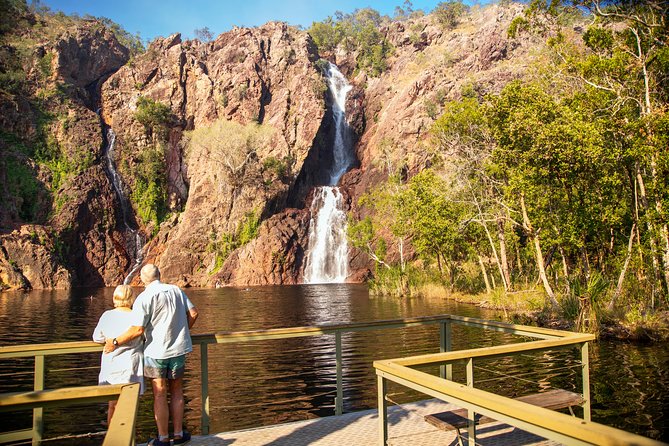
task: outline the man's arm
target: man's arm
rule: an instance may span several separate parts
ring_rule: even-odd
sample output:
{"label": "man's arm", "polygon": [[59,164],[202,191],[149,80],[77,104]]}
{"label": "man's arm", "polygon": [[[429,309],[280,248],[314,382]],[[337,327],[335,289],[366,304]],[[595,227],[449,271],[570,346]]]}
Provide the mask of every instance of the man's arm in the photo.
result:
{"label": "man's arm", "polygon": [[194,307],[193,307],[189,309],[187,313],[189,331],[192,328],[199,315],[198,310]]}
{"label": "man's arm", "polygon": [[[117,347],[125,344],[143,335],[144,333],[144,327],[140,326],[132,326],[119,336],[113,339],[111,338],[106,338],[105,342],[105,346],[103,351],[106,353],[113,352]],[[116,345],[112,342],[116,339]]]}

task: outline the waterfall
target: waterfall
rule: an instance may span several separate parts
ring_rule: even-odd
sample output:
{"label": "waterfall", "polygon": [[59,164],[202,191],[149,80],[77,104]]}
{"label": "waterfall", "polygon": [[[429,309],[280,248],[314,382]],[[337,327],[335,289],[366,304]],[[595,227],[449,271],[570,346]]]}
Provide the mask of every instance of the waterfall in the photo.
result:
{"label": "waterfall", "polygon": [[342,196],[337,187],[326,186],[316,189],[310,210],[312,216],[310,224],[308,250],[308,257],[305,270],[305,283],[339,283],[344,282],[348,274],[348,248],[346,230],[346,215],[343,209],[343,201]]}
{"label": "waterfall", "polygon": [[[121,206],[122,219],[126,235],[126,240],[128,252],[135,256],[135,262],[129,273],[124,279],[123,284],[128,284],[141,265],[143,258],[143,251],[144,241],[138,229],[133,228],[131,219],[132,211],[128,198],[124,192],[124,188],[122,180],[116,169],[114,161],[115,155],[115,145],[116,137],[115,133],[111,128],[107,128],[105,156],[108,175]],[[105,128],[103,123],[103,129]]]}
{"label": "waterfall", "polygon": [[336,186],[341,178],[353,164],[355,160],[352,148],[351,130],[346,120],[346,96],[352,87],[335,65],[330,64],[325,74],[329,90],[332,96],[332,110],[335,132],[332,150],[333,158],[328,186],[316,188],[310,209],[311,216],[304,274],[304,283],[343,283],[348,275],[348,260],[347,223],[342,194]]}
{"label": "waterfall", "polygon": [[328,70],[326,76],[328,87],[333,97],[332,111],[335,127],[335,135],[333,147],[333,163],[329,186],[336,186],[343,175],[352,165],[354,161],[351,144],[351,132],[346,119],[346,96],[352,87],[347,80],[334,64],[329,64]]}

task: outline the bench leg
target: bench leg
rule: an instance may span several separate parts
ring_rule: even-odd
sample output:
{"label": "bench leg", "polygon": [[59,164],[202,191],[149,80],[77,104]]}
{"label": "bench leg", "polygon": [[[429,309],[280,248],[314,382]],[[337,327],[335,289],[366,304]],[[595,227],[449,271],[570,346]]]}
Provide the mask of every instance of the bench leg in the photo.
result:
{"label": "bench leg", "polygon": [[377,385],[378,411],[379,445],[383,446],[387,446],[388,434],[387,411],[386,393],[387,391],[385,379],[381,375],[377,375]]}

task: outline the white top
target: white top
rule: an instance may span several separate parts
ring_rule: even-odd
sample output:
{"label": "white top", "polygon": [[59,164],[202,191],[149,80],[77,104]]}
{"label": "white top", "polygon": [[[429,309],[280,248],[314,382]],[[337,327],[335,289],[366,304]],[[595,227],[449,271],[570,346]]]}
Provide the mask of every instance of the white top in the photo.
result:
{"label": "white top", "polygon": [[157,280],[148,285],[145,289],[137,298],[133,306],[133,312],[140,323],[135,325],[145,327],[144,335],[146,339],[144,350],[145,355],[154,359],[168,359],[183,355],[192,351],[192,343],[189,330],[187,313],[194,306],[182,290],[178,286],[162,283]]}
{"label": "white top", "polygon": [[[101,354],[101,366],[99,376],[99,384],[120,384],[134,382],[140,382],[140,392],[144,393],[143,364],[143,337],[139,337],[126,344],[119,346],[112,352]],[[103,312],[93,333],[93,341],[103,343],[108,338],[115,338],[122,334],[131,326],[138,326],[137,316],[131,311],[125,311],[121,309],[114,309]]]}

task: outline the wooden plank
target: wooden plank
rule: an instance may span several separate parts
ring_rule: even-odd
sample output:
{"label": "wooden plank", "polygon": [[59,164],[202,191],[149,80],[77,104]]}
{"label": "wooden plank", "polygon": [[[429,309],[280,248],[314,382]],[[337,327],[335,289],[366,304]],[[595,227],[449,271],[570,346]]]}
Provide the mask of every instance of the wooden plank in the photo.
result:
{"label": "wooden plank", "polygon": [[[563,409],[568,407],[581,405],[584,401],[581,395],[570,391],[559,389],[554,389],[550,391],[522,396],[514,399],[518,401],[553,410]],[[447,431],[467,427],[468,423],[467,409],[457,409],[455,410],[438,413],[425,416],[425,420],[429,423],[438,428]],[[484,424],[497,421],[489,417],[477,414],[475,420],[477,425]]]}

